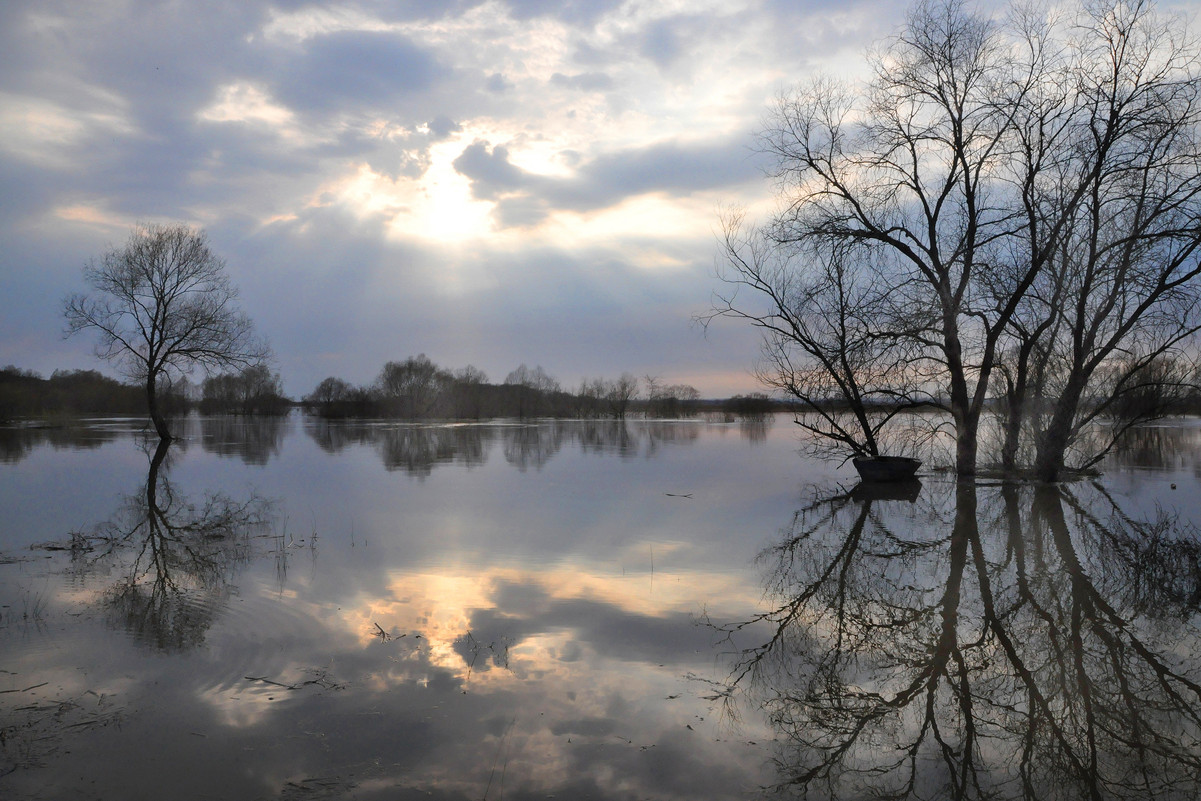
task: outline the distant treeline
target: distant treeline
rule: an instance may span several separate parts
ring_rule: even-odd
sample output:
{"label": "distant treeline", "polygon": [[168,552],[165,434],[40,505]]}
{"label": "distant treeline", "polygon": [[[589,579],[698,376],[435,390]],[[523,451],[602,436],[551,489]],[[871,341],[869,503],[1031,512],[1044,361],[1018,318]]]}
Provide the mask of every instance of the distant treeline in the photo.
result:
{"label": "distant treeline", "polygon": [[[441,368],[423,354],[401,361],[387,362],[373,383],[359,386],[333,376],[325,379],[298,403],[311,413],[327,419],[348,418],[445,419],[538,418],[623,419],[631,413],[659,419],[691,418],[700,413],[723,413],[731,418],[756,419],[789,407],[760,394],[737,396],[724,401],[702,400],[694,387],[686,384],[669,384],[654,376],[638,378],[627,372],[615,378],[586,378],[573,390],[566,390],[540,366],[530,368],[522,364],[498,384],[490,383],[484,372],[471,366],[456,370]],[[146,414],[145,388],[108,377],[94,370],[58,370],[49,379],[11,365],[0,369],[0,420],[86,414]],[[262,364],[236,372],[209,377],[199,384],[181,381],[159,392],[159,402],[171,416],[197,410],[203,414],[282,415],[298,404],[283,394],[281,377]]]}
{"label": "distant treeline", "polygon": [[0,421],[22,417],[42,417],[63,414],[144,414],[146,409],[146,393],[137,387],[125,384],[93,370],[57,370],[47,379],[32,371],[23,370],[11,365],[0,369]]}
{"label": "distant treeline", "polygon": [[423,354],[400,361],[387,362],[371,385],[357,386],[337,377],[326,378],[302,400],[306,408],[324,418],[390,417],[405,419],[472,419],[553,417],[622,419],[634,411],[658,418],[684,418],[696,415],[703,405],[696,388],[683,384],[668,384],[651,375],[640,379],[627,372],[616,378],[585,378],[575,390],[566,389],[539,366],[531,368],[523,364],[508,374],[502,383],[491,383],[484,372],[470,365],[456,371],[438,366]]}
{"label": "distant treeline", "polygon": [[[93,370],[57,370],[47,379],[34,372],[10,365],[0,369],[0,421],[22,418],[43,418],[48,416],[90,414],[113,415],[125,414],[144,415],[147,409],[146,391],[139,385],[124,383]],[[285,414],[294,404],[282,394],[280,378],[263,366],[252,366],[238,373],[206,378],[199,388],[185,381],[159,390],[158,403],[167,415],[178,415],[197,408],[203,413],[268,414]]]}

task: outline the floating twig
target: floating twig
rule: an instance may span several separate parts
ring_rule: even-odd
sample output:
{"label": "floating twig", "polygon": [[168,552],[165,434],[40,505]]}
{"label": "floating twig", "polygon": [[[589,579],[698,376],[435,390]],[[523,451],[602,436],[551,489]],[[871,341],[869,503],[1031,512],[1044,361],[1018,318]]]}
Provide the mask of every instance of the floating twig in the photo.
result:
{"label": "floating twig", "polygon": [[278,682],[265,677],[245,676],[244,679],[252,681],[258,681],[290,690],[295,690],[300,688],[297,686]]}
{"label": "floating twig", "polygon": [[0,694],[19,692],[26,692],[46,685],[50,682],[43,682],[20,690],[16,689],[2,690]]}

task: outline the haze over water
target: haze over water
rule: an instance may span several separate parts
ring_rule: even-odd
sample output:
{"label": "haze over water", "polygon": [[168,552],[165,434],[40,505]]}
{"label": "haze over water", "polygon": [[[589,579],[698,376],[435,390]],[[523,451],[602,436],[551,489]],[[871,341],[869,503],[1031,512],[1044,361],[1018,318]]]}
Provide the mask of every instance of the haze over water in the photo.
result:
{"label": "haze over water", "polygon": [[1147,430],[1108,465],[1103,479],[1053,492],[983,482],[968,493],[950,477],[926,474],[916,492],[864,493],[849,467],[806,459],[786,418],[758,425],[705,422],[551,422],[441,426],[326,422],[295,416],[278,421],[196,417],[165,455],[143,445],[140,421],[96,420],[79,429],[0,431],[0,796],[7,798],[746,798],[777,785],[815,797],[856,797],[885,790],[913,797],[1191,797],[1198,789],[1200,547],[1190,522],[1198,518],[1199,428],[1190,422]]}

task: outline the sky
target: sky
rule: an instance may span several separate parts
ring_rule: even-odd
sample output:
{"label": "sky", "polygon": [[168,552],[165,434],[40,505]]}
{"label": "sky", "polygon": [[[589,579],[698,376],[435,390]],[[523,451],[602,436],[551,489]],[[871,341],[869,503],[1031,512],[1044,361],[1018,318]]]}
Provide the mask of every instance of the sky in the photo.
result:
{"label": "sky", "polygon": [[240,292],[239,303],[271,345],[287,393],[298,398],[330,374],[361,385],[374,381],[384,363],[421,353],[451,370],[474,364],[497,383],[520,364],[539,365],[569,389],[585,377],[632,374],[694,385],[707,398],[754,391],[758,336],[743,324],[723,320],[704,330],[693,321],[711,306],[720,213],[733,205],[766,215],[776,202],[754,139],[776,94],[820,72],[852,78],[863,73],[865,48],[900,29],[906,5],[876,0],[493,0],[306,2],[103,0],[4,0],[0,10],[0,362],[48,374],[58,368],[114,369],[96,361],[87,335],[63,339],[62,299],[84,288],[81,271],[88,260],[122,244],[138,222],[183,223],[204,229]]}

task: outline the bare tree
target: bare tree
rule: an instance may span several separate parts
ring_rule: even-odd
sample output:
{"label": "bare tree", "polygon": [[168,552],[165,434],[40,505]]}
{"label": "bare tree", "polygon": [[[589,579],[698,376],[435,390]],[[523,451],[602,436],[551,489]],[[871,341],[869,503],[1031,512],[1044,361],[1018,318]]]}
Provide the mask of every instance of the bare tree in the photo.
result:
{"label": "bare tree", "polygon": [[401,362],[388,362],[382,369],[376,384],[390,413],[405,419],[412,419],[427,416],[433,413],[443,392],[453,381],[452,374],[434,364],[424,353]]}
{"label": "bare tree", "polygon": [[731,212],[723,220],[719,276],[728,288],[715,293],[713,308],[705,323],[720,315],[745,320],[762,331],[762,358],[755,372],[760,382],[800,401],[803,411],[795,420],[802,428],[818,436],[815,447],[822,451],[826,442],[857,455],[882,456],[882,431],[902,412],[925,405],[937,405],[911,367],[913,346],[901,333],[905,323],[894,319],[893,285],[882,272],[873,269],[870,250],[817,238],[785,243],[774,241],[770,233],[748,226],[741,212]]}
{"label": "bare tree", "polygon": [[539,365],[531,369],[523,362],[506,376],[504,384],[515,388],[516,404],[519,417],[536,416],[545,412],[551,395],[561,392],[561,387],[558,381],[552,377]]}
{"label": "bare tree", "polygon": [[324,379],[316,386],[312,392],[303,398],[304,402],[316,408],[319,414],[326,417],[334,416],[338,406],[346,404],[351,398],[355,388],[346,381],[337,377],[331,376]]}
{"label": "bare tree", "polygon": [[[825,78],[780,98],[761,137],[762,149],[772,156],[783,207],[764,227],[765,243],[746,259],[748,240],[722,243],[737,282],[771,298],[766,316],[719,297],[716,312],[744,317],[767,330],[768,364],[784,364],[783,377],[798,374],[787,355],[797,349],[815,358],[791,325],[775,326],[798,293],[814,289],[811,254],[829,252],[856,259],[857,290],[878,292],[879,308],[846,302],[831,288],[815,297],[835,299],[834,312],[866,308],[872,343],[904,343],[881,359],[881,370],[899,369],[938,398],[954,424],[957,473],[976,472],[981,418],[997,386],[1003,387],[1009,417],[1003,459],[1015,467],[1019,430],[1043,410],[1031,399],[1054,397],[1054,412],[1039,421],[1033,466],[1042,477],[1055,478],[1074,437],[1130,382],[1119,380],[1107,392],[1095,381],[1121,360],[1135,373],[1160,356],[1175,355],[1197,329],[1198,244],[1201,240],[1201,62],[1178,21],[1157,20],[1150,2],[1083,3],[1076,13],[1014,7],[1003,21],[976,15],[960,0],[923,0],[912,8],[903,31],[872,56],[873,77],[859,90]],[[862,421],[846,433],[870,442]],[[853,399],[856,389],[844,381],[838,393]],[[787,263],[799,251],[803,270]],[[840,373],[820,366],[826,380]]]}
{"label": "bare tree", "polygon": [[139,224],[123,247],[112,249],[84,268],[84,277],[92,292],[71,295],[64,304],[68,335],[93,328],[98,333],[97,357],[116,363],[125,374],[145,387],[149,414],[161,440],[172,438],[158,402],[159,382],[184,375],[198,366],[205,368],[245,367],[269,357],[269,348],[253,334],[251,320],[236,307],[237,292],[226,275],[224,262],[210,249],[205,232],[182,225]]}
{"label": "bare tree", "polygon": [[661,418],[670,418],[689,417],[695,414],[696,401],[700,398],[700,392],[690,385],[684,384],[667,385],[658,375],[647,374],[641,378],[646,387],[647,411],[649,416]]}
{"label": "bare tree", "polygon": [[467,366],[453,372],[453,399],[456,417],[478,419],[482,416],[484,406],[484,394],[488,381],[486,373],[472,365]]}
{"label": "bare tree", "polygon": [[609,406],[610,412],[615,419],[624,419],[631,403],[638,394],[638,378],[629,373],[623,373],[619,378],[609,383],[606,398]]}
{"label": "bare tree", "polygon": [[[1201,326],[1201,77],[1201,60],[1195,46],[1186,42],[1174,20],[1159,20],[1148,1],[1087,8],[1076,30],[1084,31],[1076,48],[1079,66],[1068,104],[1076,118],[1070,127],[1072,147],[1063,160],[1081,179],[1069,190],[1081,196],[1057,235],[1048,269],[1065,302],[1051,305],[1043,342],[1048,388],[1056,403],[1036,420],[1034,470],[1040,478],[1055,479],[1066,465],[1068,452],[1087,426],[1115,411],[1141,409],[1141,415],[1123,415],[1125,423],[1156,415],[1157,404],[1128,404],[1132,395],[1172,397],[1182,382],[1178,371],[1163,369],[1174,362],[1190,374],[1188,346]],[[1048,182],[1045,201],[1064,207],[1062,183]],[[1099,453],[1081,453],[1083,466],[1096,462]]]}

